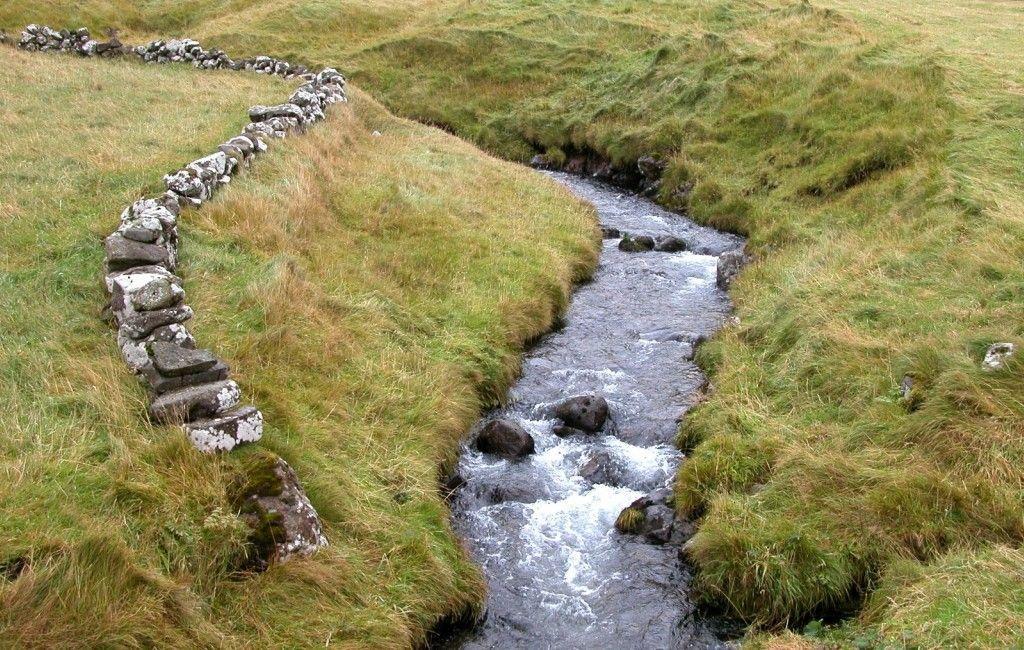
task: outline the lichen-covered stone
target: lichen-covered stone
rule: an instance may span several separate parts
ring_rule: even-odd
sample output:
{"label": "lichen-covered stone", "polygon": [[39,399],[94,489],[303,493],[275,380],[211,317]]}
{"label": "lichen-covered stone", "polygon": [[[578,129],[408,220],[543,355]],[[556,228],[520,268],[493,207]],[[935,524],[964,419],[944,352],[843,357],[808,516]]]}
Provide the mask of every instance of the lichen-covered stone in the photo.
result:
{"label": "lichen-covered stone", "polygon": [[176,345],[170,342],[155,341],[149,345],[149,351],[156,370],[161,374],[168,377],[177,377],[202,372],[208,370],[217,364],[218,360],[214,354],[208,350],[189,348]]}
{"label": "lichen-covered stone", "polygon": [[229,451],[241,444],[258,441],[262,437],[263,425],[263,417],[259,410],[252,406],[243,406],[228,411],[215,418],[197,421],[183,425],[191,442],[201,451],[209,453],[220,451]]}
{"label": "lichen-covered stone", "polygon": [[987,350],[982,363],[982,368],[987,371],[992,371],[999,370],[1005,367],[1007,360],[1015,353],[1015,344],[1007,342],[999,342],[991,345]]}
{"label": "lichen-covered stone", "polygon": [[233,380],[224,380],[196,386],[191,386],[159,395],[149,406],[149,415],[153,421],[167,424],[192,422],[199,419],[213,417],[237,405],[240,398],[240,389]]}
{"label": "lichen-covered stone", "polygon": [[[184,326],[178,323],[174,323],[155,328],[145,337],[141,339],[130,338],[125,332],[119,330],[117,337],[117,342],[125,362],[133,372],[139,373],[145,368],[152,365],[148,350],[148,344],[157,341],[173,343],[178,346],[195,348],[195,339]],[[227,377],[212,376],[198,384]],[[174,388],[183,386],[188,384],[179,384]]]}
{"label": "lichen-covered stone", "polygon": [[303,112],[301,107],[295,104],[289,103],[270,106],[257,105],[250,108],[248,112],[250,119],[254,122],[262,122],[277,117],[290,117],[299,120],[303,118]]}
{"label": "lichen-covered stone", "polygon": [[139,372],[145,380],[154,394],[159,395],[187,387],[201,385],[228,379],[230,370],[229,366],[222,361],[217,361],[212,367],[195,373],[176,376],[166,376],[160,373],[149,358]]}
{"label": "lichen-covered stone", "polygon": [[[141,266],[108,274],[105,280],[107,289],[111,296],[111,308],[115,313],[137,311],[135,305],[155,304],[151,301],[158,299],[155,294],[161,293],[165,287],[148,289],[149,285],[156,283],[161,285],[165,282],[175,286],[170,289],[172,296],[180,299],[185,294],[181,288],[181,280],[165,268],[158,266]],[[135,295],[141,292],[152,292],[154,295],[136,300]]]}
{"label": "lichen-covered stone", "polygon": [[194,316],[193,310],[188,306],[183,304],[163,309],[141,312],[132,312],[118,318],[120,330],[128,337],[138,339],[148,336],[156,328],[167,325],[186,322]]}
{"label": "lichen-covered stone", "polygon": [[152,311],[169,308],[181,302],[184,297],[184,290],[177,284],[172,282],[169,278],[164,277],[152,280],[136,291],[132,293],[130,298],[132,308],[137,311]]}

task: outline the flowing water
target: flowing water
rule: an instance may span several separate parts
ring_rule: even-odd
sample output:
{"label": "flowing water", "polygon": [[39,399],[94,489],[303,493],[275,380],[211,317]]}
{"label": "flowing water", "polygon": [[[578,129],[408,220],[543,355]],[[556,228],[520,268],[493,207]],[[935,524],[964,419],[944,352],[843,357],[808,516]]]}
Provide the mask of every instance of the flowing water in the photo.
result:
{"label": "flowing water", "polygon": [[[696,616],[688,597],[689,572],[679,559],[677,544],[659,546],[616,532],[613,525],[619,512],[644,493],[670,484],[683,455],[672,445],[679,417],[694,403],[705,378],[692,361],[694,342],[720,328],[731,309],[727,296],[716,287],[716,255],[742,245],[742,239],[700,226],[641,197],[584,178],[553,172],[551,176],[597,208],[602,226],[637,235],[673,235],[687,241],[687,253],[628,253],[617,250],[618,238],[605,238],[599,266],[592,280],[577,289],[562,329],[547,335],[525,355],[522,378],[512,388],[507,406],[486,416],[516,419],[536,440],[536,453],[514,463],[464,447],[457,472],[466,482],[453,496],[454,525],[490,583],[486,619],[456,644],[465,648],[646,648],[715,647],[721,643]],[[556,422],[544,417],[545,408],[566,397],[590,393],[604,395],[610,406],[609,420],[601,434],[560,438],[551,431]],[[603,466],[597,477],[585,470]]]}

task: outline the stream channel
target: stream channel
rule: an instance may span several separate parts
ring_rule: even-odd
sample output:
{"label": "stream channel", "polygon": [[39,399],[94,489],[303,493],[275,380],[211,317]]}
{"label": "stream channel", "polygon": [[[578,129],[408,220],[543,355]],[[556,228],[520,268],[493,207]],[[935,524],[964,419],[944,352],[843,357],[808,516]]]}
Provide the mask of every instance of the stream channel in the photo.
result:
{"label": "stream channel", "polygon": [[[449,644],[463,648],[655,648],[718,647],[723,644],[713,626],[701,620],[688,597],[689,569],[679,560],[679,543],[692,529],[689,522],[676,521],[671,541],[654,545],[643,537],[618,533],[613,526],[619,513],[642,495],[671,484],[683,456],[673,445],[679,419],[697,400],[706,378],[692,361],[694,344],[723,325],[730,313],[729,297],[716,286],[717,255],[742,246],[742,238],[701,226],[642,197],[587,178],[549,171],[549,175],[596,208],[602,227],[633,235],[674,236],[686,242],[686,252],[622,252],[617,237],[606,235],[594,278],[577,288],[562,327],[544,336],[525,355],[522,375],[512,388],[506,406],[488,414],[468,437],[456,471],[465,482],[452,496],[453,525],[474,559],[482,568],[490,587],[485,619]],[[576,395],[600,395],[608,401],[609,415],[602,432],[561,437],[552,431],[560,423],[549,415],[553,404]],[[515,421],[534,437],[535,453],[514,462],[477,451],[472,442],[481,426],[497,417]]]}

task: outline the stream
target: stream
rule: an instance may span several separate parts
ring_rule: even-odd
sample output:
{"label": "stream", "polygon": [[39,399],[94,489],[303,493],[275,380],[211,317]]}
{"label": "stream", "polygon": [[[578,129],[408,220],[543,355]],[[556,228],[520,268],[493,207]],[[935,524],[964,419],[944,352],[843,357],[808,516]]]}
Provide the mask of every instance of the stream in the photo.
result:
{"label": "stream", "polygon": [[[466,482],[452,495],[453,525],[490,584],[486,618],[449,645],[464,648],[644,648],[721,647],[714,628],[700,619],[688,597],[689,571],[679,558],[679,537],[690,524],[677,520],[674,541],[661,545],[615,531],[616,516],[640,496],[670,484],[683,457],[673,444],[680,417],[696,402],[705,377],[692,361],[694,344],[723,325],[730,312],[728,296],[716,287],[716,255],[743,245],[741,238],[698,225],[639,196],[586,178],[555,172],[547,174],[596,207],[602,227],[637,235],[674,236],[686,241],[687,252],[622,252],[617,237],[605,237],[598,269],[591,280],[577,288],[562,328],[545,336],[525,354],[522,376],[511,389],[507,406],[488,414],[467,439],[471,441],[482,424],[497,417],[516,421],[535,438],[535,453],[515,462],[479,452],[470,443],[463,448],[456,473]],[[558,422],[546,415],[554,402],[582,394],[605,396],[609,406],[609,418],[601,433],[560,437],[552,431]]]}

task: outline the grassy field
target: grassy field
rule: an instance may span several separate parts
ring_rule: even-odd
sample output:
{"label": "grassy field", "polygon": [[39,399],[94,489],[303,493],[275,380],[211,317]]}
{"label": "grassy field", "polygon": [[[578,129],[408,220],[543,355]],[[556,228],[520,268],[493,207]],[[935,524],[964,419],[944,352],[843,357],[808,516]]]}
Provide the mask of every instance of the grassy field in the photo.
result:
{"label": "grassy field", "polygon": [[[679,443],[692,451],[679,476],[677,506],[704,517],[691,549],[704,598],[770,630],[845,615],[842,625],[808,628],[807,635],[845,644],[1005,646],[1022,624],[1019,550],[1024,532],[1024,361],[992,374],[979,371],[980,356],[991,341],[1024,342],[1024,37],[1021,3],[995,0],[752,2],[733,0],[456,1],[240,0],[231,4],[110,1],[58,2],[39,9],[17,0],[0,9],[0,25],[14,27],[29,19],[61,22],[64,10],[93,28],[115,23],[139,35],[183,32],[241,52],[264,51],[338,65],[399,113],[444,126],[510,159],[590,150],[624,166],[650,152],[669,162],[660,200],[712,224],[749,234],[757,260],[734,287],[740,322],[701,350],[700,359],[713,375],[714,395],[687,419]],[[909,400],[900,399],[898,384],[908,373],[916,384]],[[802,643],[790,634],[759,643]]]}
{"label": "grassy field", "polygon": [[566,301],[571,282],[588,272],[598,242],[592,213],[558,186],[436,130],[397,119],[359,91],[306,136],[282,142],[201,211],[184,213],[181,275],[194,308],[196,337],[230,362],[244,391],[265,413],[269,424],[262,443],[291,462],[323,518],[332,545],[315,556],[242,579],[228,571],[245,533],[225,497],[225,485],[245,451],[214,458],[195,452],[178,429],[147,425],[143,388],[123,367],[110,329],[100,320],[102,236],[114,228],[120,209],[142,193],[157,191],[161,175],[205,153],[242,127],[247,106],[286,96],[292,84],[239,73],[199,73],[185,66],[151,66],[20,52],[0,46],[0,187],[0,438],[0,645],[47,647],[300,647],[407,647],[439,617],[480,600],[481,580],[452,537],[437,486],[439,467],[453,460],[458,441],[485,402],[501,393],[516,369],[521,343],[545,329]]}

